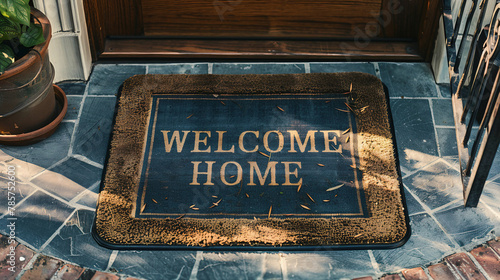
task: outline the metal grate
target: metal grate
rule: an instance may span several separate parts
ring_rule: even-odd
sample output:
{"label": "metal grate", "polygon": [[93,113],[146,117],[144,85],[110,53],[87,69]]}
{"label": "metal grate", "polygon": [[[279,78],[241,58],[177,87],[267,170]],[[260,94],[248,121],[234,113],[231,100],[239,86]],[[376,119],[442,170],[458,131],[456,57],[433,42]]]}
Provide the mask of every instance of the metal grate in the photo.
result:
{"label": "metal grate", "polygon": [[[455,25],[453,23],[451,0],[444,0],[443,15],[446,37],[453,108],[461,172],[464,191],[465,207],[476,207],[487,179],[500,142],[500,100],[499,96],[500,88],[500,39],[500,4],[496,3],[494,10],[488,15],[487,8],[488,0],[483,0],[478,6],[478,0],[462,0]],[[456,43],[463,26],[462,38],[457,51]],[[462,62],[467,46],[469,50],[465,61]],[[475,30],[471,40],[469,35],[473,25]],[[470,6],[470,11],[465,15],[466,6]],[[489,19],[489,23],[483,27],[484,22]]]}

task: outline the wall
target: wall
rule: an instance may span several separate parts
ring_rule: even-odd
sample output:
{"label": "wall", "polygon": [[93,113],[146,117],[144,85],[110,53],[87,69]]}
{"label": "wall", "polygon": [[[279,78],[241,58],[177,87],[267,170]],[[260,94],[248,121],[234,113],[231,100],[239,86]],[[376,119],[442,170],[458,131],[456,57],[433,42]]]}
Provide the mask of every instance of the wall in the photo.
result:
{"label": "wall", "polygon": [[51,23],[52,31],[52,39],[49,45],[49,55],[56,72],[54,82],[66,80],[87,80],[90,74],[92,63],[87,31],[82,0],[34,0],[34,6],[46,15]]}

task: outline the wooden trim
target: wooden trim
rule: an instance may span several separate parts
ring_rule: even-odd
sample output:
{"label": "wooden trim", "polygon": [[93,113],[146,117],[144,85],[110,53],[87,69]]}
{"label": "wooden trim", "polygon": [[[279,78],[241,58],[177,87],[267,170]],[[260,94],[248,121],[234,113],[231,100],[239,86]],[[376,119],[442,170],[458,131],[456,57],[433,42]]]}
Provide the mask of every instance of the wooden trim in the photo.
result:
{"label": "wooden trim", "polygon": [[120,58],[139,59],[151,58],[172,59],[253,59],[276,60],[360,60],[409,61],[422,61],[423,57],[416,52],[419,45],[415,42],[376,42],[326,41],[282,40],[278,41],[262,40],[232,40],[228,39],[218,40],[183,39],[118,39],[106,39],[105,49],[98,59],[116,59]]}
{"label": "wooden trim", "polygon": [[439,20],[442,14],[443,8],[442,1],[436,0],[428,0],[424,2],[423,13],[420,20],[420,26],[418,34],[419,50],[422,55],[426,61],[430,62],[432,59],[434,48],[435,43],[438,32],[439,24]]}
{"label": "wooden trim", "polygon": [[103,11],[100,6],[98,0],[83,0],[84,7],[90,46],[93,61],[96,61],[104,49],[106,35],[105,30],[104,20],[102,20]]}

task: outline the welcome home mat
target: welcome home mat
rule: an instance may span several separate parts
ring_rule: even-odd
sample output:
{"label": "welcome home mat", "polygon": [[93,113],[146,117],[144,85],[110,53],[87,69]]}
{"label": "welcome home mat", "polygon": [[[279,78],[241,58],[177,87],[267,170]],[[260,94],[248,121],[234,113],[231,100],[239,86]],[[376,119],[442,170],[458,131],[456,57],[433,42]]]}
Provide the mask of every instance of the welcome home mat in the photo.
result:
{"label": "welcome home mat", "polygon": [[115,249],[180,248],[239,249],[310,249],[315,246],[334,248],[389,248],[402,245],[410,235],[386,96],[381,82],[376,77],[361,73],[325,74],[249,75],[138,75],[125,81],[119,101],[109,153],[98,203],[94,234],[100,244]]}

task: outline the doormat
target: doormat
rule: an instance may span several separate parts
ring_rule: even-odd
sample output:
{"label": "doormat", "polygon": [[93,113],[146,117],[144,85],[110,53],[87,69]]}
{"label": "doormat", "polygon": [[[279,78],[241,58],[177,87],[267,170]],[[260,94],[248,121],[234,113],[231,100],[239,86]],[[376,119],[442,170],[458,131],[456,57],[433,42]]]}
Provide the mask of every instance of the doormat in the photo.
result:
{"label": "doormat", "polygon": [[371,75],[362,73],[321,73],[311,74],[235,75],[137,75],[126,80],[121,92],[96,213],[94,236],[99,244],[114,249],[160,249],[267,250],[271,249],[311,250],[319,247],[333,249],[395,248],[405,243],[410,234],[387,96],[380,80]]}

